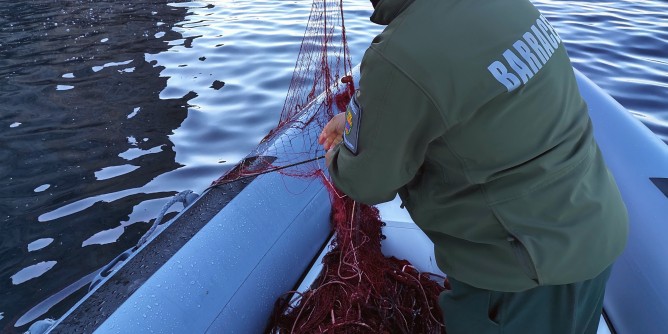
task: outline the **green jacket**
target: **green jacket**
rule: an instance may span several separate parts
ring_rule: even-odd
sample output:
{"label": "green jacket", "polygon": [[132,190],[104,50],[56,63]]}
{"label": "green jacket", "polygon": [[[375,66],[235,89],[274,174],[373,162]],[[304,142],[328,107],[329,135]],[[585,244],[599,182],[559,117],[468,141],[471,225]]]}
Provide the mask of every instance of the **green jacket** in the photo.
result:
{"label": "green jacket", "polygon": [[520,291],[540,285],[566,284],[593,278],[611,264],[624,248],[627,235],[627,213],[614,180],[606,167],[593,135],[586,105],[579,93],[571,63],[559,36],[529,0],[488,1],[438,0],[380,0],[370,20],[388,27],[373,40],[362,61],[359,89],[348,110],[351,114],[342,145],[337,148],[329,171],[335,185],[355,200],[369,204],[391,200],[398,192],[413,219],[434,243],[437,263],[443,271],[459,280],[480,288],[501,291]]}

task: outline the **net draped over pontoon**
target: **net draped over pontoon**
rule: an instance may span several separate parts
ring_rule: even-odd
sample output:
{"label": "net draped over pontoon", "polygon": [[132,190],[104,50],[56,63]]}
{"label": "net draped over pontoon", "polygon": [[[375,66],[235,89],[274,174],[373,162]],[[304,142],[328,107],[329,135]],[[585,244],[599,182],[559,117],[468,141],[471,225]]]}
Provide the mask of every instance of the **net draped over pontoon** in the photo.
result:
{"label": "net draped over pontoon", "polygon": [[[293,177],[320,178],[328,188],[332,202],[332,227],[335,237],[332,247],[323,260],[323,270],[311,288],[305,292],[288,292],[277,301],[272,327],[272,332],[307,333],[441,333],[443,327],[437,301],[442,286],[430,279],[430,274],[418,272],[408,261],[385,257],[381,252],[381,222],[377,209],[354,201],[336,189],[327,178],[322,157],[324,153],[317,143],[317,138],[324,125],[336,114],[344,111],[355,89],[351,74],[352,66],[346,40],[342,0],[314,0],[279,123],[263,140],[261,145],[237,168],[213,183],[219,184],[266,172],[279,172]],[[261,158],[260,151],[265,156],[270,155],[271,159]]]}

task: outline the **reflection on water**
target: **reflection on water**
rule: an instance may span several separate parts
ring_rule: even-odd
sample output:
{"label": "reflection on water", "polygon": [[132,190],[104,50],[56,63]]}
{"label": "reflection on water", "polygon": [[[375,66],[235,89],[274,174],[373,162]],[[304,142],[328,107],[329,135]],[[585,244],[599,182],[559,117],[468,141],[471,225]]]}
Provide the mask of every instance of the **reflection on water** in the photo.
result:
{"label": "reflection on water", "polygon": [[[195,95],[188,94],[170,99],[160,99],[159,94],[166,87],[167,78],[161,76],[162,67],[146,59],[146,55],[164,52],[180,35],[172,31],[173,25],[185,17],[186,9],[168,5],[167,1],[134,2],[102,1],[44,1],[0,1],[0,142],[0,283],[0,310],[3,314],[0,324],[1,331],[14,331],[13,322],[29,308],[115,257],[119,251],[137,240],[148,224],[130,224],[129,217],[136,205],[145,201],[169,196],[174,192],[133,193],[107,201],[98,201],[62,216],[44,220],[37,218],[63,206],[89,198],[141,187],[163,173],[179,168],[169,136],[187,117],[188,103]],[[116,230],[116,235],[100,236],[101,230]],[[95,250],[78,251],[86,245],[95,245]],[[64,310],[53,309],[57,315]],[[52,270],[58,275],[47,275]]]}
{"label": "reflection on water", "polygon": [[32,279],[40,276],[49,270],[56,265],[57,261],[45,261],[32,265],[22,269],[11,277],[12,283],[15,285],[17,285]]}
{"label": "reflection on water", "polygon": [[52,238],[43,238],[34,241],[29,244],[28,245],[28,251],[30,252],[42,249],[52,243],[55,240]]}

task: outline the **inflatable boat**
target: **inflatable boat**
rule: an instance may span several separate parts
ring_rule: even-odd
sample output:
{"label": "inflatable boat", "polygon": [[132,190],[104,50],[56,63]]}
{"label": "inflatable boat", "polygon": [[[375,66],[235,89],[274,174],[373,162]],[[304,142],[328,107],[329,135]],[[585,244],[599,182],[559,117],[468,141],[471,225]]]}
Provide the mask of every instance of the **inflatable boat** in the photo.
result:
{"label": "inflatable boat", "polygon": [[[80,301],[59,320],[30,327],[32,333],[261,333],[266,330],[275,301],[287,291],[307,288],[319,272],[319,264],[330,239],[330,197],[320,179],[292,177],[287,173],[264,173],[209,189],[135,251],[129,253]],[[599,333],[668,333],[668,243],[664,241],[668,236],[668,147],[618,103],[578,71],[577,77],[581,92],[588,104],[597,139],[606,160],[619,185],[630,215],[630,235],[627,248],[614,266],[605,298]],[[407,259],[422,271],[439,273],[433,259],[433,246],[396,201],[378,205],[385,222],[383,248],[385,254]],[[272,152],[247,158],[242,162],[246,166],[280,160],[285,148],[268,141],[257,152]],[[292,146],[297,153],[313,143],[301,143],[292,136]],[[324,152],[306,151],[301,159],[318,159]],[[281,136],[293,134],[299,128],[286,128]],[[310,112],[307,105],[303,118]]]}

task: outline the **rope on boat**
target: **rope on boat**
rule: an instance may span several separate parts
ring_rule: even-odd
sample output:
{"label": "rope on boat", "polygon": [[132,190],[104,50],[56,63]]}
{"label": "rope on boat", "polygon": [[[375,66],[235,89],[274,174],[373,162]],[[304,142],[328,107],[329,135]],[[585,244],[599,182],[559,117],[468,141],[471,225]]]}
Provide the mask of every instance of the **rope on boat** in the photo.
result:
{"label": "rope on boat", "polygon": [[[194,202],[199,196],[199,195],[190,190],[185,190],[174,196],[163,207],[161,211],[151,227],[140,239],[136,245],[120,254],[97,272],[90,285],[89,290],[90,291],[96,287],[103,279],[113,272],[114,268],[120,263],[126,260],[135,251],[148,241],[148,240],[154,233],[169,208],[177,202],[181,202],[185,208]],[[47,318],[34,322],[24,334],[40,334],[45,333],[53,327],[57,321],[53,319]]]}
{"label": "rope on boat", "polygon": [[103,279],[113,272],[113,269],[120,263],[126,260],[134,252],[147,242],[149,238],[153,235],[158,226],[163,219],[168,209],[174,204],[178,202],[181,202],[185,208],[194,202],[199,196],[191,190],[185,190],[176,195],[168,202],[164,205],[161,211],[151,227],[140,239],[136,245],[120,254],[106,265],[100,269],[91,283],[89,290],[90,291],[96,287]]}
{"label": "rope on boat", "polygon": [[149,238],[153,234],[157,227],[164,217],[167,211],[171,206],[177,202],[181,202],[186,207],[195,201],[199,196],[190,190],[185,190],[176,195],[167,203],[166,203],[151,227],[140,239],[134,249],[141,247]]}

